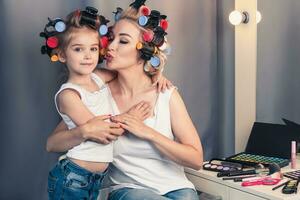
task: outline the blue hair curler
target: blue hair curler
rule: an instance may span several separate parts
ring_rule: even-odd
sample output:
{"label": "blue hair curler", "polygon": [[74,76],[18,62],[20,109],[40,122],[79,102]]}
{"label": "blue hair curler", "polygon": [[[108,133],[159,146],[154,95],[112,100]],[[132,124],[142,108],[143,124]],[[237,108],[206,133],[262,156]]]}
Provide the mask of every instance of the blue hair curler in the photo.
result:
{"label": "blue hair curler", "polygon": [[106,35],[108,32],[108,27],[106,25],[102,24],[99,28],[99,32],[101,36]]}
{"label": "blue hair curler", "polygon": [[57,32],[61,32],[65,31],[66,27],[65,23],[61,20],[61,21],[56,22],[54,27]]}
{"label": "blue hair curler", "polygon": [[160,64],[160,60],[159,57],[155,56],[153,56],[152,58],[151,56],[150,62],[153,67],[157,69],[158,68]]}
{"label": "blue hair curler", "polygon": [[148,17],[144,16],[140,16],[138,20],[139,25],[141,26],[145,26],[146,25],[148,21]]}

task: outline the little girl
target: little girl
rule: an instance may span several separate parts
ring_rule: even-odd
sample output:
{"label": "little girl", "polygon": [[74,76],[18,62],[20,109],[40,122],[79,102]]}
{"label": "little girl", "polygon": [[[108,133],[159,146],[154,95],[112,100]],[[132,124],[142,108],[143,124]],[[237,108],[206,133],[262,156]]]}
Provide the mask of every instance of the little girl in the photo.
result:
{"label": "little girl", "polygon": [[[52,61],[60,61],[66,65],[68,72],[68,78],[67,83],[63,84],[55,96],[55,105],[65,124],[71,129],[83,124],[97,116],[102,115],[110,129],[110,140],[113,141],[125,131],[118,124],[107,121],[110,117],[108,114],[112,112],[108,91],[108,86],[104,83],[111,80],[115,77],[114,73],[103,70],[99,70],[95,71],[97,64],[103,60],[104,50],[108,43],[108,29],[106,25],[108,21],[102,16],[97,14],[97,9],[88,6],[84,11],[77,10],[69,14],[65,21],[60,19],[50,20],[41,34],[46,40],[46,45],[42,47],[42,54],[47,53],[50,57]],[[59,161],[53,169],[49,172],[48,181],[48,189],[49,199],[97,199],[102,181],[105,175],[108,165],[113,159],[113,144],[104,141],[100,144],[90,140],[86,140],[69,150],[66,154],[66,158]],[[141,102],[128,111],[129,114],[134,115],[142,120],[146,119],[150,114],[150,108],[149,104],[145,102]],[[161,80],[165,85],[166,83],[165,79]]]}

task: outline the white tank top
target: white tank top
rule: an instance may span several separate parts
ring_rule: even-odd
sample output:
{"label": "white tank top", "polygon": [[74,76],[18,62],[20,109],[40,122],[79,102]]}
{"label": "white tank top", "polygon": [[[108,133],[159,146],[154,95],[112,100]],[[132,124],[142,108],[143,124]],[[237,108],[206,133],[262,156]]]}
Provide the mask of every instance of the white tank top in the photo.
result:
{"label": "white tank top", "polygon": [[[163,155],[156,149],[152,143],[138,138],[132,134],[128,133],[118,138],[114,145],[114,156],[113,165],[111,165],[109,170],[108,181],[112,189],[113,190],[125,187],[134,188],[145,188],[162,195],[174,190],[185,188],[194,188],[193,184],[186,178],[183,167],[177,164]],[[164,92],[160,93],[157,99],[154,110],[154,116],[145,120],[144,123],[174,141],[174,136],[172,132],[170,116],[169,103],[172,92],[175,89],[173,88]],[[114,114],[119,114],[119,111],[115,102],[111,95],[111,98]]]}
{"label": "white tank top", "polygon": [[[60,112],[57,104],[57,100],[58,94],[62,91],[66,89],[72,89],[76,91],[80,94],[81,99],[84,104],[95,116],[107,114],[112,114],[112,108],[111,103],[109,98],[108,87],[96,74],[92,73],[91,76],[92,80],[96,83],[100,90],[94,92],[90,92],[86,90],[80,86],[72,83],[67,83],[63,84],[55,96],[55,104],[58,112],[69,129],[76,127],[75,123],[70,119],[70,117]],[[85,141],[69,150],[66,155],[68,157],[80,160],[96,162],[111,162],[113,158],[113,143],[107,144],[102,144],[91,141]]]}

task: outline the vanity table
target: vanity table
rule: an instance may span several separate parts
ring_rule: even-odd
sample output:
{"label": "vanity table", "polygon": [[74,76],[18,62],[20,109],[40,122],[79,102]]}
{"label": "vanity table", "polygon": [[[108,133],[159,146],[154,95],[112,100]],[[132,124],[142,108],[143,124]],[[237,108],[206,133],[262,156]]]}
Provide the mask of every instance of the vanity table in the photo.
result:
{"label": "vanity table", "polygon": [[[217,173],[212,171],[203,170],[203,169],[197,171],[192,169],[186,168],[185,170],[187,178],[194,184],[197,190],[222,197],[222,200],[267,200],[265,199],[272,200],[300,200],[300,191],[296,194],[283,194],[281,191],[282,187],[274,191],[272,189],[275,185],[268,186],[264,185],[253,186],[243,187],[241,186],[241,182],[233,182],[233,180],[229,180],[223,181],[222,178],[216,177]],[[281,168],[282,172],[292,171],[289,165],[288,167]],[[285,176],[281,181],[277,184],[278,185],[288,180]],[[300,169],[300,160],[297,160],[297,168]]]}

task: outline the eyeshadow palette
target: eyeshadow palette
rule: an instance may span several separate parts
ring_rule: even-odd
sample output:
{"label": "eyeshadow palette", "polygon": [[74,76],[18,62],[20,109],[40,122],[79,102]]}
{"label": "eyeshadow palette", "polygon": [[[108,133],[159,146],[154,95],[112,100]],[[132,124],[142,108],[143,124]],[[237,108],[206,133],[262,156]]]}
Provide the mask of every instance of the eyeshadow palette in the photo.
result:
{"label": "eyeshadow palette", "polygon": [[286,166],[289,165],[289,159],[282,158],[276,157],[267,156],[252,154],[243,152],[229,157],[225,159],[227,161],[234,162],[249,166],[254,166],[258,164],[262,164],[267,167],[269,164],[274,163],[278,164],[281,168]]}
{"label": "eyeshadow palette", "polygon": [[296,170],[296,171],[287,172],[283,174],[283,176],[293,179],[297,180],[300,179],[300,170]]}
{"label": "eyeshadow palette", "polygon": [[203,165],[203,169],[206,170],[218,172],[225,172],[241,170],[242,166],[240,164],[236,163],[232,163],[224,160],[218,159],[213,159]]}

